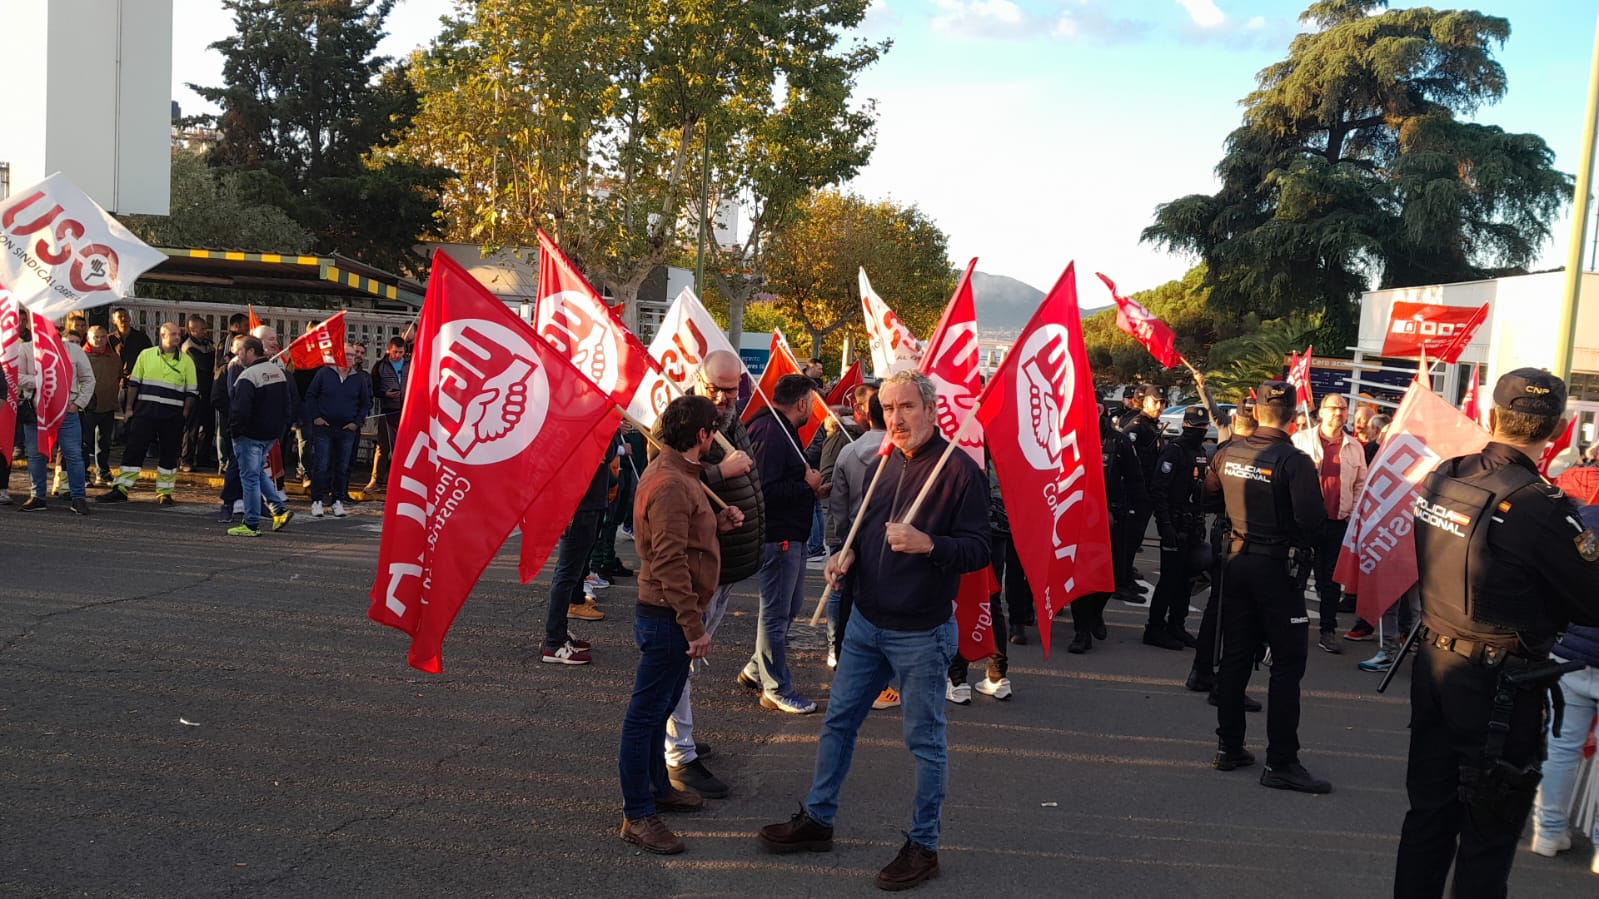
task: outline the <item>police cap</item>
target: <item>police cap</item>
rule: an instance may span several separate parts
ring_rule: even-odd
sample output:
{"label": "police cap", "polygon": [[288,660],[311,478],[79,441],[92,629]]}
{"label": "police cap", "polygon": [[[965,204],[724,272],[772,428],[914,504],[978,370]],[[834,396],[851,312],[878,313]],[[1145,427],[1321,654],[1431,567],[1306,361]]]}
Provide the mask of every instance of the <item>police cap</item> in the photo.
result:
{"label": "police cap", "polygon": [[1501,377],[1494,388],[1493,399],[1495,405],[1517,412],[1543,416],[1560,415],[1565,409],[1567,394],[1566,384],[1561,379],[1543,370],[1526,367],[1509,372]]}
{"label": "police cap", "polygon": [[1155,397],[1163,399],[1165,395],[1163,390],[1156,385],[1148,384],[1139,386],[1136,396],[1139,400],[1149,397]]}
{"label": "police cap", "polygon": [[1286,412],[1293,410],[1295,403],[1294,388],[1285,381],[1276,380],[1262,382],[1257,388],[1256,407],[1265,406],[1276,408]]}
{"label": "police cap", "polygon": [[1134,386],[1130,385],[1125,387],[1122,393],[1122,400],[1134,399],[1138,394],[1138,388]]}
{"label": "police cap", "polygon": [[1182,428],[1187,429],[1201,429],[1208,428],[1210,421],[1209,413],[1203,405],[1191,405],[1185,409],[1182,420]]}

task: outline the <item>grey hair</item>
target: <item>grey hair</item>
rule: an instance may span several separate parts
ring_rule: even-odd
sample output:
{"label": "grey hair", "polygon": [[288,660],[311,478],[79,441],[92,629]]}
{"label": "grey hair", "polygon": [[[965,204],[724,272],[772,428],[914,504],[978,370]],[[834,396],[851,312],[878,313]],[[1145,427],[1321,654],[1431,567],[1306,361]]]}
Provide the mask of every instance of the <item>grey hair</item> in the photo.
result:
{"label": "grey hair", "polygon": [[920,372],[913,370],[903,370],[892,373],[880,383],[882,388],[892,384],[902,384],[909,383],[916,387],[925,405],[931,406],[936,404],[937,390],[933,382]]}

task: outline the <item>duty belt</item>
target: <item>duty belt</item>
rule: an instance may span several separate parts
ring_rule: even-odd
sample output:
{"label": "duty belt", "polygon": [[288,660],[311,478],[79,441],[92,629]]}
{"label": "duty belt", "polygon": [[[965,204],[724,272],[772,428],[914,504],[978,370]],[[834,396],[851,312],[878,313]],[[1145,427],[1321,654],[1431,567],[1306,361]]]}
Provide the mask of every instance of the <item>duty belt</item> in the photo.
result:
{"label": "duty belt", "polygon": [[1277,559],[1288,559],[1292,548],[1289,544],[1264,544],[1252,541],[1246,538],[1239,538],[1235,536],[1230,540],[1229,554],[1233,556],[1242,555],[1259,555]]}
{"label": "duty belt", "polygon": [[1489,668],[1498,668],[1520,648],[1519,641],[1504,645],[1471,640],[1437,632],[1423,625],[1419,633],[1420,642],[1463,656],[1474,664]]}

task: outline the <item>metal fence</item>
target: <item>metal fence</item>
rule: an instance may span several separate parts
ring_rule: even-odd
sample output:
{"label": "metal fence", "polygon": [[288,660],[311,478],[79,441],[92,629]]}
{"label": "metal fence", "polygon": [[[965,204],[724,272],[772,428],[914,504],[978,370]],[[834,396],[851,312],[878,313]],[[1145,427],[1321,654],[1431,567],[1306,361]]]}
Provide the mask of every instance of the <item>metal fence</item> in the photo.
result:
{"label": "metal fence", "polygon": [[[140,328],[153,338],[162,322],[173,321],[182,326],[189,315],[196,315],[208,322],[215,336],[225,332],[229,318],[234,314],[248,311],[244,306],[225,303],[178,301],[129,297],[113,306],[127,309],[134,325]],[[367,345],[370,359],[415,320],[415,313],[349,309],[345,313],[346,341]],[[307,327],[324,320],[340,310],[291,307],[255,306],[254,311],[261,322],[275,329],[283,345],[304,333]]]}

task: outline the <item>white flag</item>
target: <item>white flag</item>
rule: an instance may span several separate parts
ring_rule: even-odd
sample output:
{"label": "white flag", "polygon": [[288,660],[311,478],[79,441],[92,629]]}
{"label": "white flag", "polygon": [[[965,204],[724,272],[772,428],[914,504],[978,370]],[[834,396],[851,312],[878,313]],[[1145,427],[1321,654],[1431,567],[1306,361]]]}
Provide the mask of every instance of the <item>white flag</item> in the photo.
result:
{"label": "white flag", "polygon": [[874,377],[881,379],[896,371],[916,369],[923,352],[923,346],[899,318],[873,290],[862,267],[859,272],[859,282]]}
{"label": "white flag", "polygon": [[16,300],[44,318],[57,319],[72,311],[113,303],[130,293],[138,276],[166,259],[166,255],[142,242],[59,172],[32,187],[17,192],[0,203],[0,285],[10,289]]}
{"label": "white flag", "polygon": [[688,391],[707,354],[717,350],[723,350],[737,354],[726,335],[690,288],[685,287],[676,298],[664,317],[649,348],[650,355],[659,363],[663,374],[681,391]]}

